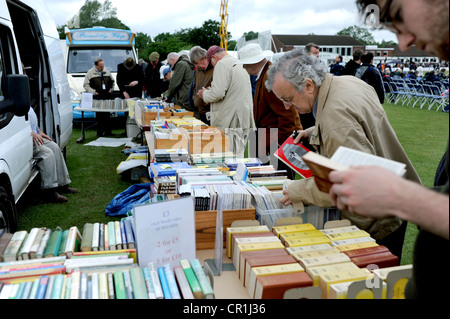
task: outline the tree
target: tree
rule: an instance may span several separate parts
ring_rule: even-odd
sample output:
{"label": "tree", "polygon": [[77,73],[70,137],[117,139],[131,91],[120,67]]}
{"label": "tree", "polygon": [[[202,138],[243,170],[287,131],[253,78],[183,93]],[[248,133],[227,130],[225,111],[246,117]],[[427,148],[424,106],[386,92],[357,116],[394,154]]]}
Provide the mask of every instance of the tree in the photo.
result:
{"label": "tree", "polygon": [[[96,26],[101,26],[109,28],[113,28],[129,30],[130,28],[121,22],[121,21],[117,16],[117,8],[113,7],[113,6],[110,0],[105,0],[102,5],[98,0],[86,0],[85,4],[81,7],[78,13],[72,17],[68,23],[68,28],[88,28]],[[65,38],[64,30],[65,26],[59,26],[58,30],[61,40]]]}
{"label": "tree", "polygon": [[376,44],[376,42],[373,36],[367,28],[355,25],[344,29],[338,32],[337,35],[342,36],[349,36],[357,40],[366,45],[372,45]]}

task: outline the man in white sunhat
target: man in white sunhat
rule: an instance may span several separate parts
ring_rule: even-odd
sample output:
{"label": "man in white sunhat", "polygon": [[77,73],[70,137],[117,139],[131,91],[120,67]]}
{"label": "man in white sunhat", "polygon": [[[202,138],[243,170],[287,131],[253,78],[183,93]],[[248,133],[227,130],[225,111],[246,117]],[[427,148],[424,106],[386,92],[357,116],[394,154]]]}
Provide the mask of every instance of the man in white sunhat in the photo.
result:
{"label": "man in white sunhat", "polygon": [[286,108],[281,100],[279,100],[273,92],[269,92],[265,86],[267,79],[267,72],[272,63],[267,59],[273,55],[272,51],[263,51],[259,44],[252,43],[245,46],[238,51],[239,59],[236,64],[243,64],[244,69],[251,75],[256,76],[256,86],[253,101],[253,113],[256,126],[258,129],[257,138],[257,142],[255,146],[251,145],[250,150],[252,157],[257,157],[264,163],[269,163],[269,158],[271,164],[278,169],[283,170],[287,170],[291,179],[295,178],[295,173],[286,165],[282,162],[275,159],[273,154],[295,130],[299,131],[302,130],[299,114],[292,105]]}

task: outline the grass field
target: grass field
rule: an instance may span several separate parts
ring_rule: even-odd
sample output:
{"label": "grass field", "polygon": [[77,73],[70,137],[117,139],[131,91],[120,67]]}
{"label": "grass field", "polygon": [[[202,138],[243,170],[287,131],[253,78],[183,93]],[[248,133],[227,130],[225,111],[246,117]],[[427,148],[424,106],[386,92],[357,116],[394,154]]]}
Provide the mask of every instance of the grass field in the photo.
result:
{"label": "grass field", "polygon": [[[20,201],[18,206],[19,218],[19,230],[30,230],[34,227],[43,227],[67,229],[72,226],[76,226],[81,229],[86,222],[106,222],[118,219],[105,216],[105,208],[115,196],[129,187],[131,183],[117,174],[116,169],[119,163],[128,157],[121,152],[122,148],[93,147],[75,143],[80,134],[80,128],[75,128],[67,148],[67,164],[72,182],[71,186],[79,190],[78,194],[68,195],[69,201],[63,204],[57,204],[47,203],[43,200],[37,184],[32,186]],[[449,128],[449,121],[447,113],[417,109],[387,104],[385,108],[391,123],[423,182],[424,186],[432,186],[436,169],[447,145]],[[407,231],[402,259],[403,264],[411,263],[413,246],[417,232],[417,227],[410,224]],[[86,130],[86,143],[97,139],[95,130]],[[120,128],[112,131],[119,137],[124,130]]]}

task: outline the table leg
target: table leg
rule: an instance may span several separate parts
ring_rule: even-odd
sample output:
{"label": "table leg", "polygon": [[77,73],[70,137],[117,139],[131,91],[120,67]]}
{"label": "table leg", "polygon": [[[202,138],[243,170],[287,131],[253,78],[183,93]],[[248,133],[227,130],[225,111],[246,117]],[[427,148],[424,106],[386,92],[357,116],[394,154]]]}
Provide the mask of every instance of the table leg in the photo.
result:
{"label": "table leg", "polygon": [[85,139],[84,122],[84,111],[81,111],[81,134],[82,134],[80,138],[77,139],[77,143],[84,143]]}

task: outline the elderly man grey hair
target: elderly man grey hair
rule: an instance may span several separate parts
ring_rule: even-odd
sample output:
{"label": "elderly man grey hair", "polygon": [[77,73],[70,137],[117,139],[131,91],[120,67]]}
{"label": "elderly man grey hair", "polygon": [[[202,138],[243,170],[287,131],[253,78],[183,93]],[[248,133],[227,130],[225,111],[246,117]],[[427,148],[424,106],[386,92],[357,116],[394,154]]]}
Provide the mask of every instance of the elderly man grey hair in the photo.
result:
{"label": "elderly man grey hair", "polygon": [[194,65],[195,63],[196,62],[201,60],[204,58],[206,58],[207,54],[207,50],[199,46],[194,46],[190,51],[190,60]]}
{"label": "elderly man grey hair", "polygon": [[276,75],[279,73],[297,89],[301,94],[308,79],[314,82],[315,86],[319,88],[321,85],[327,71],[327,67],[318,59],[308,54],[302,49],[296,49],[285,54],[274,64],[270,68],[268,72],[268,79],[266,82],[266,86],[269,91],[272,91],[273,86]]}

